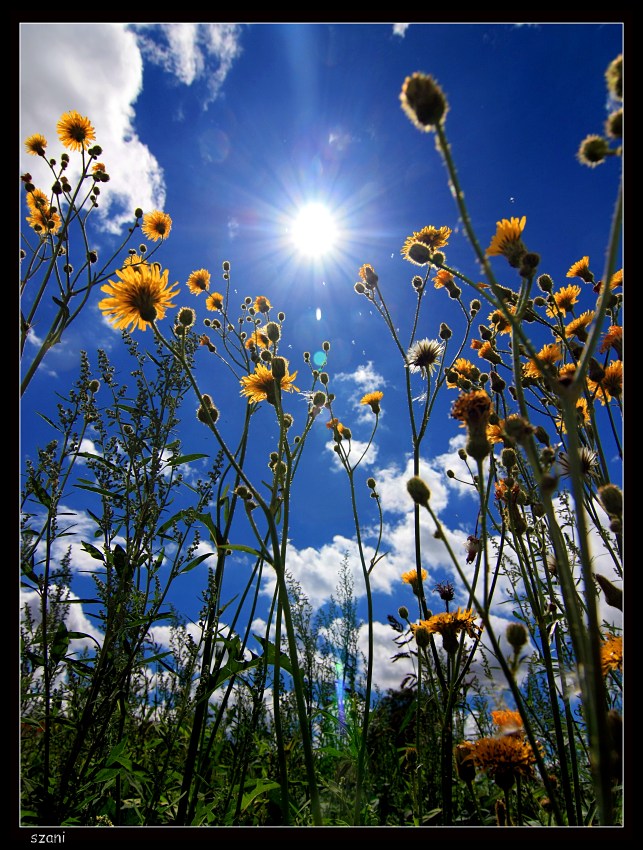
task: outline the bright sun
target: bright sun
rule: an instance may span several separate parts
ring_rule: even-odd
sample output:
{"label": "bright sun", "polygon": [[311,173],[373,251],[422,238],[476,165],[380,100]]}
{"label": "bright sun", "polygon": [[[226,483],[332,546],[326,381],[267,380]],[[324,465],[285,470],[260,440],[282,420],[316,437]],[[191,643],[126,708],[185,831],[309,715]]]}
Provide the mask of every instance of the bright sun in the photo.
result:
{"label": "bright sun", "polygon": [[300,254],[316,257],[320,257],[333,249],[337,240],[337,228],[332,215],[328,208],[319,202],[311,202],[300,208],[293,221],[291,228],[291,237],[293,244]]}

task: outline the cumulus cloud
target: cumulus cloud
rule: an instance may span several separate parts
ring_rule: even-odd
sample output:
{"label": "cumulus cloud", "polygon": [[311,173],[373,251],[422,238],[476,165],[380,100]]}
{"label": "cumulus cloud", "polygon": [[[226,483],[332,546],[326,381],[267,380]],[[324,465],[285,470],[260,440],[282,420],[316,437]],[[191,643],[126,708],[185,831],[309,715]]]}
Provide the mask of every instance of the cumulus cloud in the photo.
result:
{"label": "cumulus cloud", "polygon": [[[134,129],[134,105],[142,89],[143,64],[134,33],[121,24],[84,24],[22,23],[21,28],[21,130],[24,138],[34,133],[41,133],[49,140],[49,149],[55,154],[59,146],[54,127],[62,114],[73,109],[89,118],[96,130],[96,141],[103,149],[102,157],[112,178],[102,194],[98,212],[104,227],[113,232],[119,232],[125,224],[132,222],[134,208],[150,209],[164,206],[165,190],[162,169],[147,145],[140,140]],[[22,154],[21,166],[32,173],[37,186],[39,179],[51,184],[51,176],[43,161]],[[72,153],[68,175],[71,182],[74,175],[76,158]]]}
{"label": "cumulus cloud", "polygon": [[140,24],[133,27],[145,59],[162,67],[165,71],[174,75],[183,85],[191,85],[198,81],[204,81],[208,92],[203,103],[204,109],[216,98],[235,60],[241,54],[240,39],[241,28],[238,24],[224,23],[166,23],[162,24]]}
{"label": "cumulus cloud", "polygon": [[[56,134],[56,123],[63,113],[74,110],[89,118],[96,130],[96,141],[103,149],[102,157],[111,179],[103,188],[97,213],[107,232],[118,233],[133,221],[133,212],[138,206],[146,211],[165,206],[166,192],[163,170],[151,149],[135,131],[135,105],[142,90],[144,60],[159,64],[186,86],[202,80],[205,89],[204,108],[216,98],[234,61],[240,53],[240,26],[232,24],[172,24],[131,26],[115,23],[23,23],[20,30],[21,80],[21,131],[23,138],[38,132],[46,137],[52,154],[56,155],[59,145]],[[36,185],[51,185],[51,173],[42,160],[29,156],[24,152],[21,157],[21,168],[32,173]],[[68,175],[71,183],[79,172],[72,154]]]}
{"label": "cumulus cloud", "polygon": [[409,23],[393,23],[393,34],[402,38],[405,36],[406,31],[410,25]]}
{"label": "cumulus cloud", "polygon": [[[103,636],[97,629],[95,624],[87,618],[79,601],[79,597],[67,589],[62,595],[69,603],[64,619],[68,631],[82,633],[91,637],[75,638],[69,642],[68,655],[77,655],[84,649],[95,650],[97,643],[101,645]],[[25,609],[29,609],[29,614],[34,625],[38,625],[41,621],[40,595],[35,591],[20,589],[20,605],[21,617],[25,617]]]}
{"label": "cumulus cloud", "polygon": [[[365,467],[373,464],[377,461],[378,453],[378,446],[374,443],[369,444],[365,441],[358,440],[353,438],[350,442],[350,449],[348,448],[349,442],[341,441],[348,455],[348,462],[354,466],[358,461]],[[330,441],[325,444],[325,448],[333,457],[331,469],[334,471],[344,471],[344,467],[337,453],[334,449],[335,445],[335,441]]]}

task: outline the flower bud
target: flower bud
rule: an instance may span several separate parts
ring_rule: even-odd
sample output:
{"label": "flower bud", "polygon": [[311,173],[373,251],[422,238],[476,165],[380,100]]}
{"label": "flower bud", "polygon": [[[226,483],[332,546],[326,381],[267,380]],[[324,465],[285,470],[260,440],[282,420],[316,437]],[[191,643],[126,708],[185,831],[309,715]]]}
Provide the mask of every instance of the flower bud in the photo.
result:
{"label": "flower bud", "polygon": [[430,490],[424,481],[419,476],[415,476],[407,481],[407,491],[416,504],[427,507],[430,497]]}
{"label": "flower bud", "polygon": [[505,636],[508,642],[517,654],[527,642],[528,636],[527,631],[524,625],[520,623],[509,623],[506,629]]}
{"label": "flower bud", "polygon": [[286,373],[286,362],[284,358],[280,357],[274,357],[271,364],[272,374],[273,378],[277,381],[281,381],[285,377]]}
{"label": "flower bud", "polygon": [[408,620],[409,614],[408,608],[404,606],[400,606],[398,610],[398,614],[402,620]]}
{"label": "flower bud", "polygon": [[600,501],[607,513],[611,516],[622,517],[623,501],[622,492],[619,487],[613,484],[608,484],[598,488],[598,496]]}
{"label": "flower bud", "polygon": [[266,334],[269,340],[273,343],[279,341],[281,334],[281,330],[278,324],[274,322],[268,322],[265,329]]}
{"label": "flower bud", "polygon": [[452,335],[452,331],[446,323],[442,322],[439,329],[439,337],[444,340],[450,339]]}

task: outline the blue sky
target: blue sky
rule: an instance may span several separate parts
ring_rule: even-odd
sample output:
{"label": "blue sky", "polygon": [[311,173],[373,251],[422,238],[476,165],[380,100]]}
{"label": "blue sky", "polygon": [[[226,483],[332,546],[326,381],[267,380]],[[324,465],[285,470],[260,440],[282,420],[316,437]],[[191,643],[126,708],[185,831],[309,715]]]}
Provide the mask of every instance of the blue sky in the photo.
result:
{"label": "blue sky", "polygon": [[[302,351],[318,352],[324,339],[332,343],[328,365],[338,416],[351,427],[356,440],[368,441],[372,419],[358,401],[366,391],[383,390],[381,425],[361,471],[365,526],[375,522],[363,480],[373,474],[382,498],[387,556],[372,573],[376,595],[377,681],[382,687],[397,686],[405,671],[385,660],[395,651],[386,617],[414,600],[398,576],[412,566],[412,507],[405,489],[411,447],[400,357],[381,321],[352,289],[361,264],[372,263],[403,338],[407,338],[416,301],[410,282],[417,269],[399,256],[405,237],[429,224],[453,229],[447,252],[449,263],[475,278],[478,272],[431,136],[417,131],[400,109],[399,94],[404,78],[417,70],[434,75],[450,101],[446,129],[473,224],[484,248],[500,219],[526,215],[525,242],[560,286],[571,263],[588,254],[600,276],[616,193],[619,163],[613,160],[591,170],[575,160],[579,144],[589,133],[600,133],[610,108],[604,83],[605,68],[622,50],[622,26],[617,23],[523,24],[22,24],[20,140],[42,132],[57,150],[55,124],[62,113],[73,108],[92,120],[111,179],[101,194],[102,232],[95,236],[102,252],[116,244],[134,208],[166,210],[174,219],[171,235],[156,257],[182,287],[178,303],[197,307],[200,322],[207,311],[184,287],[189,273],[202,267],[212,271],[212,289],[220,288],[222,260],[231,262],[231,285],[239,300],[264,294],[286,315],[285,334],[291,368],[303,370]],[[343,553],[349,551],[357,595],[364,599],[345,476],[336,467],[323,420],[312,432],[296,487],[289,567],[317,609],[333,593]],[[125,369],[128,363],[120,337],[101,317],[96,292],[84,315],[46,359],[22,402],[21,453],[28,458],[52,436],[36,413],[48,413],[77,377],[79,350],[101,347]],[[459,429],[448,416],[455,392],[444,391],[433,415],[423,450],[423,473],[432,486],[434,503],[459,553],[472,530],[472,499],[444,471],[458,468]],[[336,248],[320,256],[297,251],[291,235],[298,212],[311,201],[325,205],[337,228]],[[227,387],[200,351],[202,391],[212,393],[221,412],[221,430],[233,432],[245,402],[230,383]],[[436,338],[442,320],[456,326],[462,315],[444,291],[429,290],[417,336]],[[444,550],[427,529],[423,543],[430,584],[453,576]],[[195,421],[188,403],[182,435],[185,451],[215,453],[215,440]],[[197,569],[188,576],[175,602],[187,617],[196,617],[205,574]],[[496,257],[493,266],[504,285],[517,286],[504,259]],[[68,503],[78,512],[78,531],[86,529],[83,500],[75,497]],[[38,162],[23,153],[20,165],[38,180]],[[295,416],[305,417],[305,401],[294,396],[287,404]],[[78,575],[75,592],[82,596],[89,580]],[[150,332],[136,334],[139,344],[152,344]],[[465,597],[456,582],[456,603]]]}

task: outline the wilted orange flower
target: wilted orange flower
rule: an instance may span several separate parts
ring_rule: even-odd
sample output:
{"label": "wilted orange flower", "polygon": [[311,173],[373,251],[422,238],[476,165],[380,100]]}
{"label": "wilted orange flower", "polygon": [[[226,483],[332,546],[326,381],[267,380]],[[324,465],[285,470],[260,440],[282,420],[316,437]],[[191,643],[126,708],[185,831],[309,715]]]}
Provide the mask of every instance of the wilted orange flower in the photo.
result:
{"label": "wilted orange flower", "polygon": [[492,444],[496,444],[500,442],[504,442],[504,420],[499,420],[497,424],[488,424],[486,432],[487,440]]}
{"label": "wilted orange flower", "polygon": [[594,283],[594,276],[589,267],[589,257],[585,256],[580,260],[573,264],[567,272],[566,277],[571,278],[578,277],[588,283]]}
{"label": "wilted orange flower", "polygon": [[437,288],[441,288],[450,283],[454,281],[453,275],[445,269],[439,269],[436,274],[432,279],[434,282],[434,286],[437,290]]}
{"label": "wilted orange flower", "polygon": [[547,307],[546,314],[554,318],[559,312],[563,317],[575,305],[582,290],[580,286],[576,285],[569,285],[560,289],[557,293],[553,293],[553,297],[558,311],[552,307]]}
{"label": "wilted orange flower", "polygon": [[465,423],[468,427],[476,428],[482,426],[486,428],[492,408],[491,397],[483,390],[474,390],[474,391],[460,395],[453,404],[451,414],[453,418],[458,419]]}
{"label": "wilted orange flower", "polygon": [[326,423],[326,427],[331,430],[336,431],[341,435],[345,429],[345,427],[338,418],[332,418]]}
{"label": "wilted orange flower", "polygon": [[482,342],[478,345],[474,346],[474,343],[478,343],[478,340],[473,340],[471,346],[473,348],[477,348],[479,357],[493,364],[498,364],[502,362],[502,359],[494,347],[493,343],[487,340]]}
{"label": "wilted orange flower", "polygon": [[542,376],[541,367],[538,362],[539,360],[545,366],[552,366],[558,361],[562,359],[562,352],[560,346],[553,343],[548,343],[537,353],[537,359],[531,360],[523,366],[523,372],[524,376],[536,379]]}
{"label": "wilted orange flower", "polygon": [[167,213],[157,210],[146,213],[143,219],[142,231],[145,236],[152,241],[162,240],[168,237],[170,233],[172,225],[172,219]]}
{"label": "wilted orange flower", "polygon": [[362,282],[369,288],[374,288],[379,280],[378,276],[373,268],[370,264],[363,264],[358,271],[359,276]]}

